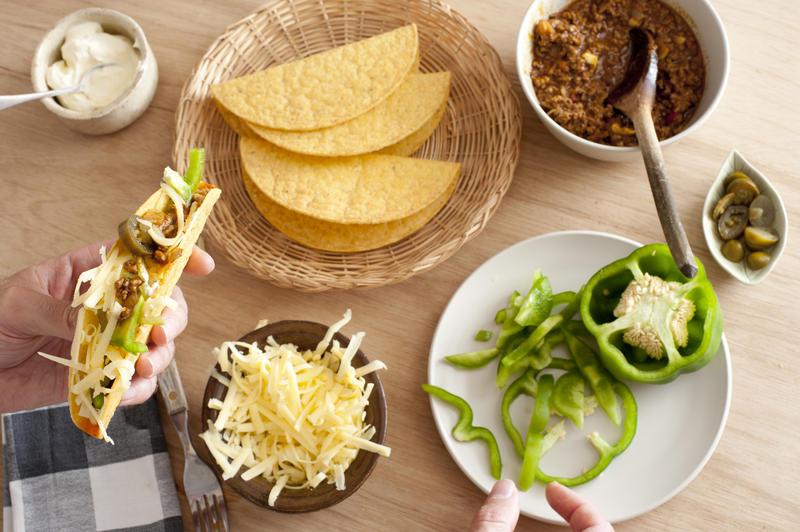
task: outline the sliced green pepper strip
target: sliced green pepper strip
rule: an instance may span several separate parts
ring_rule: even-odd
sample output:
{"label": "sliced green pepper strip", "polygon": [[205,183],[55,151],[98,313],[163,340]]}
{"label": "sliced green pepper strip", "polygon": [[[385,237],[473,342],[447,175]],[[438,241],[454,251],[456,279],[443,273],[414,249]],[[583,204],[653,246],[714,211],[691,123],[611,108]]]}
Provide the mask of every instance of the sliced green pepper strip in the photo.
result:
{"label": "sliced green pepper strip", "polygon": [[550,332],[538,346],[517,362],[511,365],[498,364],[496,384],[498,388],[503,389],[511,376],[528,367],[539,370],[549,367],[560,369],[570,369],[575,366],[573,361],[566,359],[561,359],[567,366],[559,365],[562,362],[556,362],[556,365],[551,365],[553,358],[551,354],[552,347],[564,341],[563,335],[557,330]]}
{"label": "sliced green pepper strip", "polygon": [[635,399],[629,388],[620,381],[615,381],[612,388],[622,399],[622,404],[625,411],[625,417],[622,435],[616,444],[610,445],[597,433],[590,434],[588,438],[598,452],[598,461],[589,469],[582,474],[574,477],[557,477],[546,474],[537,467],[535,476],[537,480],[547,483],[555,481],[565,486],[575,486],[589,481],[595,478],[606,469],[613,459],[627,449],[636,433],[637,423],[637,407]]}
{"label": "sliced green pepper strip", "polygon": [[465,369],[476,369],[484,366],[499,355],[499,351],[496,347],[489,349],[451,355],[445,357],[446,360],[456,366]]}
{"label": "sliced green pepper strip", "polygon": [[205,153],[203,148],[194,148],[190,150],[189,157],[189,165],[185,175],[184,180],[190,188],[191,192],[190,197],[196,190],[202,178],[204,166]]}
{"label": "sliced green pepper strip", "polygon": [[142,317],[144,305],[146,297],[141,293],[131,312],[131,315],[116,326],[112,335],[110,342],[111,345],[121,347],[130,353],[135,354],[146,352],[148,349],[146,345],[135,340],[136,331]]}
{"label": "sliced green pepper strip", "polygon": [[436,386],[424,383],[421,388],[428,393],[456,407],[460,413],[459,419],[452,429],[453,438],[460,442],[468,442],[478,439],[483,439],[487,444],[489,450],[491,474],[495,479],[500,479],[502,470],[502,463],[498,445],[494,436],[490,430],[484,427],[472,425],[473,415],[472,409],[464,399]]}
{"label": "sliced green pepper strip", "polygon": [[518,378],[509,385],[502,398],[501,405],[501,417],[505,430],[512,442],[518,455],[522,458],[524,455],[524,450],[525,446],[521,435],[514,425],[510,415],[510,409],[511,405],[520,395],[524,394],[532,397],[536,397],[538,387],[536,379],[537,371],[529,368]]}
{"label": "sliced green pepper strip", "polygon": [[571,333],[580,336],[586,336],[591,338],[591,334],[585,326],[582,321],[578,320],[566,320],[561,324],[561,329],[566,329]]}
{"label": "sliced green pepper strip", "polygon": [[94,396],[94,389],[90,387],[89,392],[92,403],[96,410],[101,410],[104,404],[105,397],[101,392]]}
{"label": "sliced green pepper strip", "polygon": [[[575,300],[576,292],[568,291],[565,291],[554,294],[552,297],[552,301],[551,310],[555,308],[560,305],[568,305]],[[577,306],[576,309],[577,312]]]}
{"label": "sliced green pepper strip", "polygon": [[200,148],[195,148],[190,150],[189,161],[189,166],[185,175],[182,176],[170,168],[165,169],[164,176],[164,181],[176,191],[187,205],[190,203],[192,196],[195,192],[202,178],[204,162],[204,149]]}
{"label": "sliced green pepper strip", "polygon": [[519,310],[513,320],[520,326],[537,326],[549,316],[553,305],[553,297],[549,279],[545,276],[538,269],[534,272],[534,276],[530,290],[522,300],[519,306]]}
{"label": "sliced green pepper strip", "polygon": [[582,428],[584,417],[585,381],[583,376],[577,369],[573,369],[562,374],[556,382],[551,401],[553,409],[559,414],[570,419],[578,428]]}
{"label": "sliced green pepper strip", "polygon": [[[499,389],[503,389],[506,385],[511,376],[527,367],[526,361],[523,361],[513,366],[505,366],[498,360],[497,369],[497,375],[496,384]],[[505,349],[512,350],[523,341],[525,337],[524,332],[520,332],[510,338],[505,348]],[[501,348],[501,353],[505,352]]]}
{"label": "sliced green pepper strip", "polygon": [[502,358],[501,363],[507,366],[511,366],[520,360],[537,347],[547,334],[564,321],[562,315],[554,315],[548,317],[542,321],[526,339],[517,347]]}
{"label": "sliced green pepper strip", "polygon": [[501,351],[513,336],[523,330],[523,326],[516,323],[514,319],[519,309],[518,299],[520,298],[519,292],[515,290],[511,296],[507,307],[502,325],[497,337],[496,345]]}
{"label": "sliced green pepper strip", "polygon": [[496,314],[494,320],[497,325],[504,323],[507,314],[507,310],[505,308],[498,310]]}
{"label": "sliced green pepper strip", "polygon": [[555,369],[560,369],[566,371],[578,368],[576,364],[573,360],[559,357],[552,357],[550,362],[547,367]]}
{"label": "sliced green pepper strip", "polygon": [[480,330],[476,333],[475,338],[475,340],[481,342],[485,342],[489,341],[492,337],[493,336],[493,332],[488,330]]}
{"label": "sliced green pepper strip", "polygon": [[535,480],[539,461],[544,453],[544,432],[550,417],[550,401],[554,385],[554,376],[545,373],[539,379],[534,408],[528,430],[520,475],[519,484],[520,489],[524,491],[529,489]]}
{"label": "sliced green pepper strip", "polygon": [[620,406],[613,388],[614,379],[602,365],[592,349],[580,339],[566,329],[562,329],[570,353],[578,368],[587,381],[599,404],[616,425],[620,425],[621,421]]}
{"label": "sliced green pepper strip", "polygon": [[[566,301],[566,306],[558,313],[566,320],[571,320],[579,311],[581,298],[583,290],[583,286],[577,293],[568,292],[573,297],[568,301]],[[562,294],[568,293],[566,292],[562,292]]]}

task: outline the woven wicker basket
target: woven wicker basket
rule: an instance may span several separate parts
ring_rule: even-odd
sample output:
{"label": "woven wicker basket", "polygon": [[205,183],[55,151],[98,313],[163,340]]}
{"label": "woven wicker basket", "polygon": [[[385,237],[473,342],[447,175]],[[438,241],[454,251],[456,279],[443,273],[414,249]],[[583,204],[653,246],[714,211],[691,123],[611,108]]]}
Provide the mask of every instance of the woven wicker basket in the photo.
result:
{"label": "woven wicker basket", "polygon": [[[314,292],[336,289],[374,287],[403,280],[440,264],[483,229],[510,185],[518,158],[521,125],[520,108],[497,54],[482,35],[464,17],[436,0],[281,0],[268,5],[229,27],[211,46],[184,85],[176,116],[176,139],[172,157],[180,172],[185,170],[190,148],[203,146],[206,150],[206,180],[224,189],[205,231],[208,240],[234,263],[279,286]],[[248,197],[242,181],[238,151],[238,138],[217,112],[209,90],[213,84],[384,32],[411,22],[418,25],[421,57],[420,69],[424,72],[450,70],[452,75],[451,91],[446,113],[435,133],[414,156],[462,162],[462,172],[457,188],[445,207],[419,231],[389,246],[365,252],[335,253],[310,249],[287,238],[264,219]]]}

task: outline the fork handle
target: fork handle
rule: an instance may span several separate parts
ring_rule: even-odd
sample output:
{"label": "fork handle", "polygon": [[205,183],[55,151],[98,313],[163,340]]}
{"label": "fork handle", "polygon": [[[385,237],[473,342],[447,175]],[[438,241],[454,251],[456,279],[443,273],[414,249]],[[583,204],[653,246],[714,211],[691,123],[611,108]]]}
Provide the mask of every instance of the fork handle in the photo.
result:
{"label": "fork handle", "polygon": [[188,405],[180,377],[174,357],[170,364],[163,372],[158,375],[158,386],[159,392],[169,415],[171,416],[178,413],[188,411]]}

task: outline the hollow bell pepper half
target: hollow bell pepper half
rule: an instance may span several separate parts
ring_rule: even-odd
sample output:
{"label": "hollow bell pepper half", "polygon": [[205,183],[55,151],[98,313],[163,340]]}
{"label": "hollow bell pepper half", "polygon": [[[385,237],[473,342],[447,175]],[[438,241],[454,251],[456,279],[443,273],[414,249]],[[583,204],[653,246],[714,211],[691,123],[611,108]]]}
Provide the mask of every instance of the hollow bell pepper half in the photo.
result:
{"label": "hollow bell pepper half", "polygon": [[695,258],[698,268],[697,275],[690,280],[679,271],[666,244],[651,244],[640,247],[626,257],[613,262],[596,272],[585,285],[581,298],[580,311],[583,322],[596,340],[603,365],[617,378],[646,383],[664,383],[672,381],[684,372],[696,371],[710,362],[719,349],[723,327],[722,314],[718,300],[701,262]]}

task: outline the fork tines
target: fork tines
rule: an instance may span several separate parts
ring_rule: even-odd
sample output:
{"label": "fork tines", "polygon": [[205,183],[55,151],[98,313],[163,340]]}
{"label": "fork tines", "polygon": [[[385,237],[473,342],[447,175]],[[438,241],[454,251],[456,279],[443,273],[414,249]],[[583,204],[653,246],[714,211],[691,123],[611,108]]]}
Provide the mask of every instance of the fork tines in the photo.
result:
{"label": "fork tines", "polygon": [[196,529],[200,532],[229,532],[226,507],[222,493],[209,493],[190,498],[189,502],[192,515]]}

